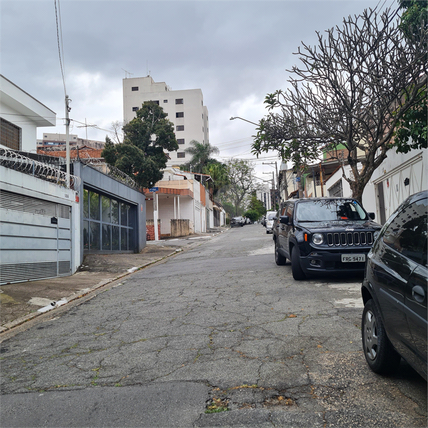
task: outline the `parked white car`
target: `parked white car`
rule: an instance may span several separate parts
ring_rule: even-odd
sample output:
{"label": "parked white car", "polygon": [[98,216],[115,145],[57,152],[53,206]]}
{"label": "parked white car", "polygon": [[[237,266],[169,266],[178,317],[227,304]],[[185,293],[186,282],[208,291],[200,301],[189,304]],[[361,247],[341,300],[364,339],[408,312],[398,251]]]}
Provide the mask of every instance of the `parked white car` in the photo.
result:
{"label": "parked white car", "polygon": [[273,233],[274,218],[275,219],[277,215],[278,214],[274,211],[268,211],[266,214],[265,220],[266,224],[265,226],[266,228],[266,233]]}

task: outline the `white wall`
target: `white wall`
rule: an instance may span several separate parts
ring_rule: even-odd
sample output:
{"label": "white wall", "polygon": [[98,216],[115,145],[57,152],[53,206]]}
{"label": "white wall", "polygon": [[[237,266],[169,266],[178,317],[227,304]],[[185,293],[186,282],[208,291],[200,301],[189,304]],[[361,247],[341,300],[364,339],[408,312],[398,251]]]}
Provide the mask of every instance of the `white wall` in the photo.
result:
{"label": "white wall", "polygon": [[36,151],[37,145],[37,127],[55,126],[56,122],[56,113],[49,109],[33,97],[4,77],[0,75],[0,110],[2,118],[22,129],[21,130],[22,144],[20,150],[29,152]]}
{"label": "white wall", "polygon": [[[341,168],[329,178],[327,182],[325,182],[324,193],[326,197],[330,197],[329,189],[331,188],[340,180],[342,181],[342,185],[343,197],[351,197],[352,193],[348,182],[342,178],[343,172]],[[351,169],[349,165],[345,165],[344,169],[347,177],[349,175]],[[317,192],[320,192],[318,196],[321,196],[321,189],[317,187]]]}
{"label": "white wall", "polygon": [[0,166],[0,178],[1,188],[6,191],[25,195],[36,198],[70,206],[72,211],[71,231],[72,235],[71,239],[72,245],[72,266],[71,264],[72,273],[75,273],[80,264],[81,226],[80,219],[80,205],[76,201],[77,192],[44,180],[7,168]]}
{"label": "white wall", "polygon": [[[382,218],[381,207],[379,190],[378,186],[382,186],[384,197],[384,215],[386,220],[405,199],[409,196],[420,191],[428,189],[428,149],[414,150],[405,154],[396,153],[393,148],[388,152],[388,156],[372,176],[363,193],[362,202],[366,211],[375,213],[377,223],[383,223]],[[326,183],[327,195],[328,197],[328,189],[332,187],[338,180],[342,180],[343,197],[351,197],[352,193],[348,182],[342,178],[342,170],[338,170]],[[349,176],[351,169],[349,165],[345,166],[345,174]],[[409,181],[408,185],[404,185],[407,178]]]}
{"label": "white wall", "polygon": [[404,200],[409,196],[420,191],[428,189],[428,149],[414,150],[405,154],[395,153],[395,149],[392,149],[383,163],[374,173],[370,182],[370,186],[367,186],[367,197],[365,190],[364,197],[373,198],[376,204],[376,212],[380,214],[379,210],[380,206],[379,191],[379,186],[382,186],[384,196],[385,214],[386,220]]}

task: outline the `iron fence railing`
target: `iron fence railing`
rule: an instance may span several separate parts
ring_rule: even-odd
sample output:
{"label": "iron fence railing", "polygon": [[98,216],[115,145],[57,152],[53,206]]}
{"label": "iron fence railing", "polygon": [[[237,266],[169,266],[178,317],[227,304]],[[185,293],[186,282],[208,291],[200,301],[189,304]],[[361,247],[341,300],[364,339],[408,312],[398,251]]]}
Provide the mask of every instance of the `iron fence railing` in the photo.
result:
{"label": "iron fence railing", "polygon": [[111,165],[109,165],[103,160],[89,157],[87,158],[80,157],[80,161],[85,164],[89,165],[95,168],[105,174],[128,186],[128,187],[139,190],[140,186],[136,183],[137,182],[125,173],[117,168]]}

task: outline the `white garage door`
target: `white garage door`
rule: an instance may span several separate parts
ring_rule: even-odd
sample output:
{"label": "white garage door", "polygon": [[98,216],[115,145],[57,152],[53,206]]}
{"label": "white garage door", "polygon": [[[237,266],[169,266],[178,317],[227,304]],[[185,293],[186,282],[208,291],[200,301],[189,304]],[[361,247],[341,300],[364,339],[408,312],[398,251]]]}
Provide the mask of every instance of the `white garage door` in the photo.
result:
{"label": "white garage door", "polygon": [[0,249],[1,253],[0,268],[0,283],[2,284],[69,275],[71,274],[71,207],[65,205],[6,191],[0,191]]}

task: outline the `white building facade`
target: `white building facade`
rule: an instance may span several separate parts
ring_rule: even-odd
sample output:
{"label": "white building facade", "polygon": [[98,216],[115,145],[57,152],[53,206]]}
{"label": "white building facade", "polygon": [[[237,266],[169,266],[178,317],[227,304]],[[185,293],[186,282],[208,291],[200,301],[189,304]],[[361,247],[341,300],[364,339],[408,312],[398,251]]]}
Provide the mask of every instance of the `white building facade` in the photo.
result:
{"label": "white building facade", "polygon": [[[80,240],[80,226],[79,205],[77,201],[77,192],[72,188],[65,185],[65,173],[49,165],[43,164],[18,153],[18,151],[35,152],[37,128],[56,125],[56,114],[26,92],[4,77],[0,75],[0,101],[1,141],[0,148],[1,156],[0,163],[0,284],[34,280],[42,278],[71,275],[80,264],[79,254]],[[72,177],[73,184],[79,181]]]}
{"label": "white building facade", "polygon": [[25,151],[30,152],[31,150],[35,151],[35,147],[37,138],[37,127],[56,126],[56,113],[45,106],[40,102],[6,78],[0,74],[1,122],[1,142],[0,144],[13,150]]}
{"label": "white building facade", "polygon": [[[428,149],[417,150],[413,150],[405,154],[396,153],[395,149],[391,149],[388,153],[388,157],[383,162],[374,172],[369,182],[366,186],[363,193],[362,202],[365,209],[369,212],[375,212],[376,216],[376,221],[383,224],[401,203],[409,196],[415,193],[428,189],[428,179],[427,175],[428,167]],[[327,192],[325,196],[336,196],[351,197],[352,193],[349,184],[343,177],[342,168],[335,172],[325,184]],[[352,172],[348,164],[344,169],[346,176],[350,176]],[[337,194],[335,190],[339,185],[341,193]]]}
{"label": "white building facade", "polygon": [[177,90],[171,90],[165,82],[155,82],[151,76],[146,77],[128,78],[123,79],[123,113],[124,123],[131,121],[136,115],[136,111],[141,108],[142,104],[146,101],[153,101],[159,104],[167,115],[167,117],[174,125],[175,134],[180,148],[175,152],[169,153],[170,159],[167,166],[178,166],[189,161],[191,158],[184,150],[189,147],[190,141],[195,140],[203,144],[209,144],[209,135],[208,112],[207,108],[203,102],[203,95],[201,89]]}

